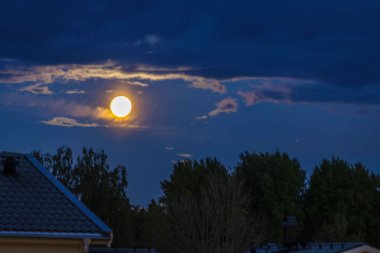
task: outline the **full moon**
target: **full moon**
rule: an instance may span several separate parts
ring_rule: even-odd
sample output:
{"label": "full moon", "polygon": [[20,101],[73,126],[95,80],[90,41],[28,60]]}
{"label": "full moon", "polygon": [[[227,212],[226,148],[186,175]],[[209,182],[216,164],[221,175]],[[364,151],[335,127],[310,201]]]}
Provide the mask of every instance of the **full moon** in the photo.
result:
{"label": "full moon", "polygon": [[132,104],[129,98],[128,98],[124,96],[119,96],[117,97],[116,97],[111,101],[110,108],[113,114],[118,117],[125,117],[131,112],[132,108]]}

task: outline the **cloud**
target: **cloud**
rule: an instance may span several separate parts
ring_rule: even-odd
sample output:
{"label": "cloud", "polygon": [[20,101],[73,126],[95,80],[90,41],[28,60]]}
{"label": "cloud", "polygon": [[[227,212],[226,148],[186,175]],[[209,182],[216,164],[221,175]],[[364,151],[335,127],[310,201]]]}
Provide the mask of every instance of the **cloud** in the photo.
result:
{"label": "cloud", "polygon": [[151,45],[152,46],[153,46],[158,43],[160,42],[160,38],[156,35],[154,34],[150,34],[146,36],[145,37],[145,42]]}
{"label": "cloud", "polygon": [[[113,61],[108,61],[104,63],[88,64],[66,64],[34,66],[7,60],[4,66],[0,66],[0,83],[16,84],[35,83],[20,90],[36,94],[53,94],[48,85],[56,83],[81,82],[94,79],[117,80],[128,85],[143,87],[149,86],[149,82],[155,82],[169,80],[182,80],[190,84],[193,88],[209,90],[222,94],[227,93],[227,86],[230,91],[235,89],[237,93],[248,107],[261,102],[280,103],[291,103],[304,102],[318,103],[329,102],[359,104],[379,104],[380,87],[376,83],[356,89],[346,89],[316,80],[311,79],[282,76],[237,76],[230,78],[218,79],[192,74],[201,69],[190,67],[159,67],[144,65],[124,66]],[[205,119],[219,113],[217,109],[210,115],[203,115],[195,118],[199,119]],[[78,94],[84,92],[74,89],[67,94]]]}
{"label": "cloud", "polygon": [[116,118],[110,110],[109,108],[101,106],[94,106],[73,102],[69,102],[63,99],[53,100],[42,101],[38,102],[38,106],[47,108],[46,110],[51,114],[60,114],[70,118],[80,119],[87,120],[96,121],[99,127],[114,128],[125,128],[138,130],[147,129],[151,127],[141,123],[141,119],[137,119],[135,114],[133,112],[124,118]]}
{"label": "cloud", "polygon": [[174,150],[174,147],[168,146],[167,145],[164,149],[168,151]]}
{"label": "cloud", "polygon": [[100,126],[96,123],[81,123],[74,119],[65,117],[55,117],[50,120],[45,121],[41,121],[41,123],[48,125],[64,127],[98,127]]}
{"label": "cloud", "polygon": [[216,108],[208,113],[208,116],[213,117],[214,117],[220,114],[221,113],[228,113],[226,114],[237,112],[238,106],[237,100],[232,98],[227,98],[222,100],[216,104]]}
{"label": "cloud", "polygon": [[40,84],[32,84],[34,85],[30,85],[19,90],[22,91],[29,92],[34,94],[45,95],[50,95],[54,93],[49,89],[49,87],[48,86]]}
{"label": "cloud", "polygon": [[[0,83],[16,84],[33,82],[39,85],[44,84],[46,85],[55,83],[82,82],[91,79],[120,80],[130,85],[144,87],[149,85],[143,81],[154,81],[177,80],[182,80],[191,83],[191,87],[202,89],[211,90],[218,93],[226,93],[226,88],[219,80],[211,78],[207,78],[200,76],[187,74],[179,71],[175,67],[172,72],[167,71],[163,72],[161,70],[155,72],[154,67],[145,71],[139,71],[132,67],[121,66],[112,61],[108,61],[103,64],[67,64],[53,65],[31,66],[8,66],[4,69],[0,69]],[[140,66],[137,69],[145,68]]]}
{"label": "cloud", "polygon": [[[9,28],[2,31],[2,37],[7,39],[1,42],[0,52],[2,64],[13,64],[15,59],[20,59],[31,64],[47,64],[102,62],[108,59],[118,59],[122,65],[131,63],[153,65],[161,67],[176,66],[190,66],[201,70],[191,71],[192,75],[202,76],[219,80],[239,76],[287,76],[306,79],[312,78],[344,89],[348,87],[360,87],[380,83],[380,73],[377,67],[377,60],[380,56],[379,44],[379,1],[373,0],[363,1],[315,1],[305,4],[302,0],[286,1],[276,1],[276,11],[270,1],[250,1],[244,0],[233,6],[227,5],[221,2],[193,0],[187,2],[179,9],[177,1],[146,1],[139,5],[129,1],[122,1],[115,4],[108,2],[101,5],[94,5],[91,1],[83,3],[78,7],[75,1],[67,0],[64,8],[46,0],[29,7],[28,1],[21,0],[19,5],[3,5],[4,15],[0,15],[0,22]],[[153,43],[155,54],[146,54]],[[25,39],[24,34],[34,34],[33,38]],[[84,9],[91,9],[91,12],[82,13]],[[28,6],[22,10],[17,6]],[[104,17],[101,22],[98,17]],[[164,37],[166,43],[161,43]],[[23,47],[19,46],[22,41]]]}
{"label": "cloud", "polygon": [[222,113],[228,113],[226,114],[234,113],[238,111],[238,104],[237,100],[230,97],[228,98],[226,98],[215,104],[216,106],[216,108],[208,113],[207,115],[197,116],[196,119],[201,120],[207,119],[208,118],[217,116]]}
{"label": "cloud", "polygon": [[159,67],[143,65],[138,65],[135,69],[136,71],[147,72],[186,72],[190,71],[195,70],[194,68],[190,67],[186,67],[182,66],[171,68]]}
{"label": "cloud", "polygon": [[118,120],[116,119],[104,125],[104,127],[111,128],[124,128],[138,130],[144,130],[149,129],[152,127],[149,125],[143,125],[138,123],[131,120],[122,120],[124,119]]}
{"label": "cloud", "polygon": [[238,95],[240,95],[243,99],[247,107],[248,106],[252,106],[258,103],[264,102],[268,102],[275,103],[281,102],[281,100],[268,96],[266,96],[262,93],[258,92],[250,92],[238,91]]}
{"label": "cloud", "polygon": [[71,95],[78,94],[82,94],[87,93],[83,90],[79,90],[75,89],[76,90],[69,90],[64,93]]}
{"label": "cloud", "polygon": [[101,120],[108,121],[115,120],[115,118],[111,111],[108,108],[100,106],[93,106],[72,102],[68,102],[62,99],[53,101],[52,100],[44,101],[44,105],[48,107],[49,110],[53,113],[60,113],[69,116],[77,118],[84,118],[96,120]]}
{"label": "cloud", "polygon": [[185,153],[176,153],[176,156],[187,159],[189,159],[193,157],[193,154]]}
{"label": "cloud", "polygon": [[208,116],[207,115],[204,115],[200,116],[196,116],[195,118],[198,120],[203,120],[208,118]]}
{"label": "cloud", "polygon": [[257,96],[255,92],[245,92],[239,91],[238,94],[242,97],[243,97],[244,100],[246,105],[248,106],[252,106],[252,105],[256,104],[259,99],[258,100]]}
{"label": "cloud", "polygon": [[[380,100],[378,99],[380,95],[380,87],[376,84],[365,86],[358,89],[343,89],[340,87],[331,85],[313,80],[281,78],[257,79],[251,78],[253,79],[246,79],[249,85],[245,85],[244,90],[238,90],[237,93],[243,100],[246,106],[252,106],[256,104],[264,102],[275,103],[286,103],[284,104],[297,103],[321,104],[325,103],[344,104],[360,106],[361,105],[380,105]],[[240,87],[244,87],[240,80]]]}
{"label": "cloud", "polygon": [[[235,78],[231,79],[231,82],[238,83],[246,83],[245,90],[238,90],[237,93],[243,100],[246,106],[252,106],[256,104],[264,102],[275,103],[285,103],[300,102],[292,99],[292,94],[303,87],[318,87],[324,84],[314,80],[308,79],[295,78],[283,77],[245,77],[241,78]],[[242,87],[245,85],[239,85]]]}
{"label": "cloud", "polygon": [[227,92],[226,87],[227,86],[222,85],[218,80],[214,79],[202,78],[199,77],[197,78],[192,79],[192,87],[200,89],[209,90],[211,90],[215,92],[220,93],[222,94]]}
{"label": "cloud", "polygon": [[[92,127],[119,128],[124,128],[138,130],[149,129],[151,126],[144,125],[139,123],[136,118],[133,114],[125,118],[116,118],[109,109],[104,107],[98,106],[93,107],[88,105],[73,103],[64,102],[63,100],[52,102],[45,102],[44,105],[48,107],[51,114],[53,113],[57,114],[58,113],[66,115],[61,117],[55,117],[51,120],[47,121],[41,121],[45,124],[65,126]],[[77,121],[78,118],[88,121],[88,120],[97,121],[89,124],[83,124]]]}
{"label": "cloud", "polygon": [[123,83],[129,85],[134,86],[147,87],[150,86],[146,83],[135,81],[123,81]]}
{"label": "cloud", "polygon": [[[130,66],[124,66],[112,61],[94,64],[73,64],[43,65],[37,66],[22,64],[17,64],[13,61],[5,61],[6,65],[0,67],[0,83],[15,84],[34,83],[20,90],[37,94],[53,94],[48,85],[56,83],[81,82],[94,79],[117,80],[131,86],[146,87],[152,82],[156,82],[168,80],[181,80],[189,83],[190,87],[207,90],[222,94],[227,93],[227,86],[231,90],[237,89],[237,94],[241,96],[247,106],[262,102],[280,103],[303,102],[329,102],[359,104],[363,103],[372,104],[379,104],[378,96],[380,92],[379,84],[375,83],[371,85],[364,86],[359,89],[349,89],[312,79],[281,76],[237,76],[230,78],[218,79],[192,74],[200,69],[188,67],[175,67],[171,68],[142,65]],[[213,115],[204,115],[196,118],[204,119]],[[72,94],[78,93],[68,91]]]}
{"label": "cloud", "polygon": [[[99,127],[116,128],[124,128],[138,130],[151,128],[151,126],[146,124],[144,116],[140,115],[138,118],[137,115],[133,110],[126,118],[116,118],[107,106],[95,105],[80,103],[57,97],[58,96],[50,97],[40,97],[37,99],[33,96],[29,96],[22,93],[12,93],[10,94],[1,95],[0,104],[7,106],[12,106],[12,108],[30,108],[31,106],[36,110],[38,110],[40,116],[49,117],[55,117],[55,115],[60,115],[61,117],[73,119],[79,122],[95,122]],[[72,99],[71,95],[69,99]]]}

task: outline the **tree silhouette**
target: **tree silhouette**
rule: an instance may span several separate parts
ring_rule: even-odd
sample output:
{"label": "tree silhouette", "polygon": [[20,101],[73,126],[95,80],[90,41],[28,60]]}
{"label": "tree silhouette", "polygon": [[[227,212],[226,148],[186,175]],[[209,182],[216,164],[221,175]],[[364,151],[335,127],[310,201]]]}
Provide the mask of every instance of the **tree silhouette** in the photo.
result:
{"label": "tree silhouette", "polygon": [[165,247],[171,252],[193,252],[206,253],[210,252],[223,253],[232,253],[245,252],[252,243],[260,244],[262,227],[261,220],[248,214],[247,206],[249,202],[248,196],[244,194],[242,184],[238,177],[234,174],[230,174],[222,164],[215,159],[206,158],[208,159],[198,161],[182,161],[177,163],[174,167],[173,172],[169,180],[162,182],[162,187],[164,194],[161,200],[167,216],[167,224],[165,227],[169,236],[168,244]]}
{"label": "tree silhouette", "polygon": [[[305,231],[312,240],[332,242],[341,241],[368,241],[377,244],[379,242],[372,233],[379,230],[378,224],[379,220],[378,215],[380,210],[378,205],[379,195],[378,189],[379,185],[378,176],[371,175],[367,169],[361,164],[350,165],[344,160],[337,158],[332,158],[331,161],[325,160],[318,166],[314,170],[310,180],[310,187],[307,192],[305,202],[306,224]],[[372,224],[377,224],[376,229]]]}
{"label": "tree silhouette", "polygon": [[265,230],[269,233],[265,235],[266,241],[279,242],[282,238],[282,228],[281,223],[285,216],[290,215],[294,215],[299,219],[303,219],[302,199],[305,189],[305,171],[301,169],[299,162],[295,159],[290,158],[287,154],[278,152],[272,153],[243,153],[240,157],[240,161],[236,169],[236,173],[242,180],[244,184],[244,190],[249,194],[250,204],[250,211],[254,214],[261,213],[268,224],[269,230]]}

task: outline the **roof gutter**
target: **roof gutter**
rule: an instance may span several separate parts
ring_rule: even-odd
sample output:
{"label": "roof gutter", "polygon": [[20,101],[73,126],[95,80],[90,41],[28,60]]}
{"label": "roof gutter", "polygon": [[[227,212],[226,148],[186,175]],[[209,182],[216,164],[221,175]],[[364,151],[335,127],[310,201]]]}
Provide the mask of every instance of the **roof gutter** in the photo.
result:
{"label": "roof gutter", "polygon": [[103,234],[99,233],[78,233],[56,232],[44,232],[22,231],[0,231],[0,236],[15,237],[32,237],[51,238],[72,239],[82,239],[103,240],[111,240],[112,238],[112,233],[108,235]]}

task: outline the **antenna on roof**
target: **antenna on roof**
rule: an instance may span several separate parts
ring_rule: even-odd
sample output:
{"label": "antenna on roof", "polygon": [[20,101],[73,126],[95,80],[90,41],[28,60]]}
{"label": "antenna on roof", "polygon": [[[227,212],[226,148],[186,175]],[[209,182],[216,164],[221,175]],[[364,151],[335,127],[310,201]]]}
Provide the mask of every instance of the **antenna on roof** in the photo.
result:
{"label": "antenna on roof", "polygon": [[6,176],[16,175],[17,162],[15,158],[11,156],[7,156],[6,158],[2,160],[3,170],[3,175]]}

